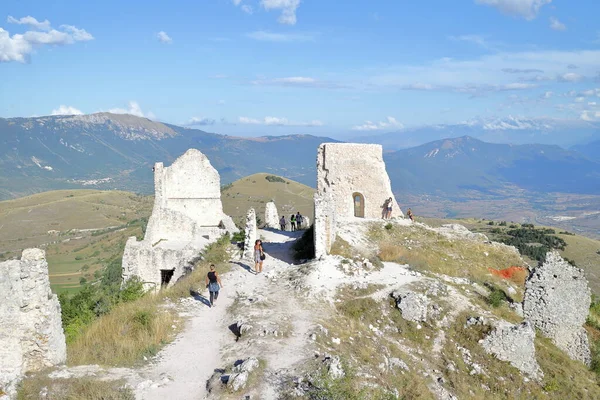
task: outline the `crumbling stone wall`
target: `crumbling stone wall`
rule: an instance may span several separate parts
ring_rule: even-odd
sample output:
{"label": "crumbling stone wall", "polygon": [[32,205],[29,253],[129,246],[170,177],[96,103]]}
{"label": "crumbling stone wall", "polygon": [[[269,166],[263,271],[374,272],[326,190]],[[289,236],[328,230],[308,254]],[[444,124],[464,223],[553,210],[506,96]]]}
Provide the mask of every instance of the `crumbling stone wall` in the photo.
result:
{"label": "crumbling stone wall", "polygon": [[16,386],[24,373],[38,370],[66,362],[66,343],[61,321],[61,311],[57,296],[51,292],[48,274],[48,265],[45,258],[45,251],[38,249],[25,249],[20,260],[11,260],[0,263],[0,335],[0,388],[12,398],[15,394]]}
{"label": "crumbling stone wall", "polygon": [[588,315],[591,301],[591,292],[583,271],[566,262],[555,250],[547,253],[545,262],[534,270],[526,282],[523,306],[524,317],[545,336],[549,338],[572,359],[582,361],[589,366],[591,359],[588,338],[583,326]]}
{"label": "crumbling stone wall", "polygon": [[363,199],[364,218],[381,218],[383,211],[382,207],[387,198],[392,198],[392,217],[404,217],[402,212],[392,193],[390,180],[385,168],[382,146],[373,144],[337,143],[324,143],[319,146],[317,158],[317,192],[314,197],[315,207],[314,226],[315,254],[318,259],[328,253],[336,236],[336,226],[345,220],[355,218],[354,194],[360,194]]}
{"label": "crumbling stone wall", "polygon": [[255,211],[252,207],[248,212],[246,217],[245,232],[245,237],[243,257],[245,259],[254,259],[254,248],[255,242],[257,238],[257,230],[256,215]]}
{"label": "crumbling stone wall", "polygon": [[[154,167],[155,179],[155,200],[152,214],[149,220],[144,239],[139,243],[134,236],[128,239],[124,253],[122,265],[124,281],[136,276],[143,282],[146,290],[172,285],[182,276],[193,269],[194,264],[205,247],[216,240],[226,232],[233,233],[238,231],[230,217],[224,214],[220,196],[220,177],[206,156],[196,149],[190,149],[180,157],[169,167],[164,167],[163,163],[156,163]],[[166,274],[170,276],[168,283],[164,284],[163,279]]]}
{"label": "crumbling stone wall", "polygon": [[280,229],[279,218],[280,218],[278,212],[277,208],[274,202],[270,202],[266,203],[265,210],[265,227],[275,229]]}

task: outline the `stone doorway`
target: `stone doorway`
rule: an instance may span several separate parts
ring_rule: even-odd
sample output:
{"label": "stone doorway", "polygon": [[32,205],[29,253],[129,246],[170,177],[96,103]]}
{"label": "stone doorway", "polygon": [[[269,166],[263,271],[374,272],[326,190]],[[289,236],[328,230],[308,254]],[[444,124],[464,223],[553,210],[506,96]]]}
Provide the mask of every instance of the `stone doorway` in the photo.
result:
{"label": "stone doorway", "polygon": [[364,212],[365,208],[364,196],[357,192],[353,194],[354,212],[354,216],[357,217],[364,218],[365,214]]}
{"label": "stone doorway", "polygon": [[170,282],[174,274],[175,269],[170,269],[172,270],[160,270],[161,272],[161,288],[164,287],[166,287]]}

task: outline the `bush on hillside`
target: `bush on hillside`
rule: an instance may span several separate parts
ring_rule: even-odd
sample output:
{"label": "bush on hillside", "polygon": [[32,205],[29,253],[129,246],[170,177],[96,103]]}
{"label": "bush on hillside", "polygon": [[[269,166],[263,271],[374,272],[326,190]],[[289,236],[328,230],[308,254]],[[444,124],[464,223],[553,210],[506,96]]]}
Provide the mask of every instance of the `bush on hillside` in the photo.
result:
{"label": "bush on hillside", "polygon": [[286,181],[282,178],[278,176],[272,175],[268,175],[264,178],[268,181],[271,182],[275,182],[286,183]]}
{"label": "bush on hillside", "polygon": [[301,237],[294,244],[292,248],[294,253],[293,255],[295,260],[310,259],[314,259],[315,255],[314,240],[314,225],[312,225],[307,229],[306,229]]}

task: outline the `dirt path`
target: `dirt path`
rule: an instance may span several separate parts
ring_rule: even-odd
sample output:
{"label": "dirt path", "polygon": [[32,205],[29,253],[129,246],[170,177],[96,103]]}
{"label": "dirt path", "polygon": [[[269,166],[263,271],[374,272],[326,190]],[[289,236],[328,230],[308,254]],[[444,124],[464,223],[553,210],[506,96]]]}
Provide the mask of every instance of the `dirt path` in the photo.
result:
{"label": "dirt path", "polygon": [[[139,375],[132,384],[135,388],[136,398],[146,400],[207,399],[206,382],[216,369],[225,367],[239,359],[254,356],[264,360],[268,367],[264,375],[278,374],[279,370],[289,368],[304,356],[307,333],[312,323],[312,316],[279,280],[291,267],[290,246],[301,233],[269,231],[260,230],[259,234],[264,240],[267,257],[263,273],[256,275],[249,271],[254,268],[249,261],[232,260],[232,270],[221,278],[224,285],[215,308],[208,308],[206,297],[200,296],[184,300],[185,312],[180,316],[188,318],[185,328],[172,343],[160,352],[156,360],[139,371]],[[237,341],[229,327],[241,318],[251,322],[254,326],[251,340]],[[261,399],[276,399],[276,388],[265,383],[260,388]],[[262,306],[256,307],[253,299],[262,299]],[[236,307],[231,307],[237,298]],[[277,306],[269,309],[269,304]]]}

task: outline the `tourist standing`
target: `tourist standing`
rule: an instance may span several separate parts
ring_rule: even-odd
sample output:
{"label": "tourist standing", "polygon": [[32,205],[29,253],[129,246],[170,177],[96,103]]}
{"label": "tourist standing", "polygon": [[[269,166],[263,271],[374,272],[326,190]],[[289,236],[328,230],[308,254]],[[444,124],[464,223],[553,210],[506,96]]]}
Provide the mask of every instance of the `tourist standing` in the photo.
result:
{"label": "tourist standing", "polygon": [[214,307],[219,294],[219,291],[223,286],[219,276],[215,269],[215,264],[210,264],[210,270],[207,275],[206,279],[206,283],[208,290],[209,288],[210,306],[211,308]]}
{"label": "tourist standing", "polygon": [[411,210],[412,209],[408,208],[407,213],[407,215],[412,222],[414,222],[414,215]]}
{"label": "tourist standing", "polygon": [[298,230],[302,229],[303,219],[303,218],[299,211],[298,211],[296,215],[296,225]]}
{"label": "tourist standing", "polygon": [[285,231],[286,227],[286,221],[285,216],[282,216],[279,222],[281,230],[284,231]]}
{"label": "tourist standing", "polygon": [[262,246],[262,242],[261,240],[257,240],[255,241],[254,250],[255,272],[255,274],[262,273],[263,263],[266,257]]}
{"label": "tourist standing", "polygon": [[296,217],[293,213],[290,218],[291,230],[291,231],[295,231],[296,229]]}
{"label": "tourist standing", "polygon": [[390,197],[387,202],[387,213],[386,218],[389,219],[391,218],[393,202],[392,198]]}

